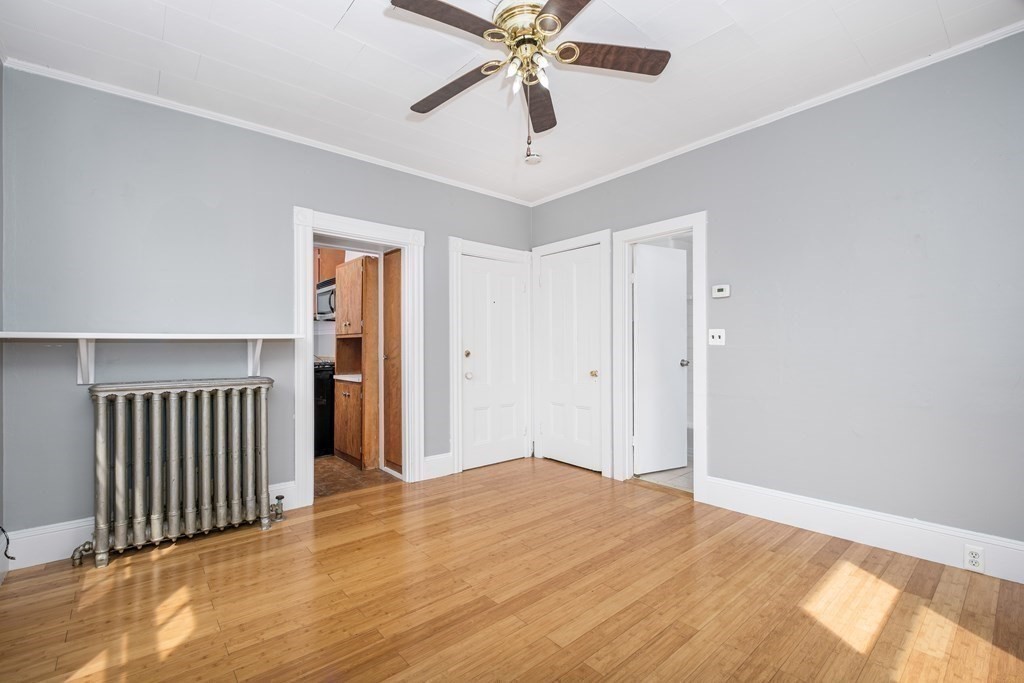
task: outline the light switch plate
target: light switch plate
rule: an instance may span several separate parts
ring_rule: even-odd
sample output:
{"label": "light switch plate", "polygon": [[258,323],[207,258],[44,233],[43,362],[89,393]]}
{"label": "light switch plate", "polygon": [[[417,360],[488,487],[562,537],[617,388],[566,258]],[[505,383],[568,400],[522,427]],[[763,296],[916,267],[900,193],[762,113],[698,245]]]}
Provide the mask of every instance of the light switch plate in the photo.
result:
{"label": "light switch plate", "polygon": [[725,329],[709,329],[708,344],[712,346],[726,346],[725,333]]}

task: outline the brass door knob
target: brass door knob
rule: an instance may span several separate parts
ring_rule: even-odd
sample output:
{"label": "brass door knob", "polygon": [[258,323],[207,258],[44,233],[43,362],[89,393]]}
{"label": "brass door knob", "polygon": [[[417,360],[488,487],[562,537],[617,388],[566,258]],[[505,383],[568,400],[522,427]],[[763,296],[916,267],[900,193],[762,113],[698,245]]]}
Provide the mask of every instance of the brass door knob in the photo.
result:
{"label": "brass door knob", "polygon": [[597,370],[593,370],[589,372],[590,376],[591,377],[596,378],[599,376],[599,372]]}

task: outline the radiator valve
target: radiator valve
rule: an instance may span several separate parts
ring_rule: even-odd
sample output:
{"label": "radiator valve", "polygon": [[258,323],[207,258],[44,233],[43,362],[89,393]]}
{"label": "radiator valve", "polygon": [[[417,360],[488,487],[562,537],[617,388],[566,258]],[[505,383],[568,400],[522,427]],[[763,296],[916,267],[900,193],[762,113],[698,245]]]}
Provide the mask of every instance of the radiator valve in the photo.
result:
{"label": "radiator valve", "polygon": [[283,495],[277,495],[276,498],[277,502],[271,506],[272,521],[277,522],[283,521],[284,519]]}
{"label": "radiator valve", "polygon": [[94,550],[94,546],[92,541],[86,541],[75,549],[71,557],[73,567],[81,566],[83,560],[83,556],[86,555],[93,554]]}

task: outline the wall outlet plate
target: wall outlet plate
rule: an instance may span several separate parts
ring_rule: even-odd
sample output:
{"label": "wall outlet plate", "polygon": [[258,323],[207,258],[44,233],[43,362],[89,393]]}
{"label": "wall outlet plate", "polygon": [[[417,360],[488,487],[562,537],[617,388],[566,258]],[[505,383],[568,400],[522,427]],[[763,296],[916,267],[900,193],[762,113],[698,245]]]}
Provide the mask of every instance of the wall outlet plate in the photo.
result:
{"label": "wall outlet plate", "polygon": [[708,344],[711,346],[726,346],[725,335],[725,329],[709,329],[708,334]]}
{"label": "wall outlet plate", "polygon": [[981,546],[964,545],[964,568],[974,572],[985,573],[984,556],[984,550]]}

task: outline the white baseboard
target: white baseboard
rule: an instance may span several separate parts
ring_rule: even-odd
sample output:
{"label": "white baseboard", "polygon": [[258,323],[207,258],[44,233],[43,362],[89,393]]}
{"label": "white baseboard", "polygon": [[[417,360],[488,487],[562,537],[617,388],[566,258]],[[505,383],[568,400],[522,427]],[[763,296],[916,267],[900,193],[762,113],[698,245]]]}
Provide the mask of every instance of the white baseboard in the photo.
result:
{"label": "white baseboard", "polygon": [[698,488],[696,499],[701,502],[813,531],[959,568],[963,568],[964,544],[983,547],[985,555],[985,574],[1024,584],[1024,542],[788,493],[708,476]]}
{"label": "white baseboard", "polygon": [[[92,539],[94,524],[94,518],[87,518],[10,532],[12,545],[11,552],[17,559],[10,562],[10,569],[15,570],[64,559],[70,560],[73,550],[82,543]],[[276,502],[275,495],[284,495],[285,510],[289,510],[298,507],[297,487],[294,481],[270,485],[269,490],[272,503]]]}
{"label": "white baseboard", "polygon": [[70,561],[71,555],[75,548],[84,542],[92,539],[94,527],[94,517],[87,518],[10,532],[11,542],[11,553],[17,559],[10,561],[10,569],[15,570],[63,559]]}
{"label": "white baseboard", "polygon": [[425,457],[424,462],[423,475],[422,480],[427,480],[451,475],[455,473],[454,460],[452,453],[444,453]]}
{"label": "white baseboard", "polygon": [[277,484],[270,484],[269,489],[271,504],[276,504],[276,495],[284,495],[283,501],[285,510],[290,510],[305,506],[300,504],[297,491],[297,486],[295,481],[290,481]]}

